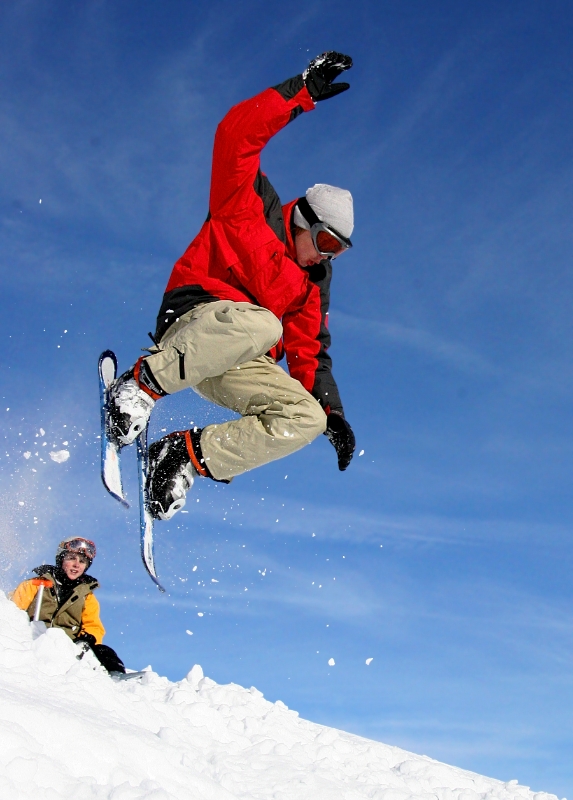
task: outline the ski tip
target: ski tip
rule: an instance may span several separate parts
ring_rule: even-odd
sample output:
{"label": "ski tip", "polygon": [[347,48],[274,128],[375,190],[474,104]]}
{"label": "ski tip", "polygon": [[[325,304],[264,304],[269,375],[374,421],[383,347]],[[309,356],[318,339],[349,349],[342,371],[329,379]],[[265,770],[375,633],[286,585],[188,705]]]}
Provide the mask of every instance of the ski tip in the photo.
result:
{"label": "ski tip", "polygon": [[142,551],[142,557],[143,563],[148,574],[151,579],[158,588],[160,592],[165,593],[165,589],[160,582],[156,574],[154,561],[152,552],[146,556]]}
{"label": "ski tip", "polygon": [[149,576],[154,583],[156,585],[160,592],[165,593],[165,589],[160,582],[158,578],[156,573],[154,561],[152,553],[151,553],[150,557],[143,557],[143,562],[146,570]]}
{"label": "ski tip", "polygon": [[112,350],[106,349],[100,354],[99,359],[98,359],[100,363],[107,358],[110,358],[117,366],[117,358],[115,354]]}
{"label": "ski tip", "polygon": [[166,593],[165,589],[159,581],[159,580],[156,575],[155,575],[146,567],[148,573],[151,579],[161,593]]}
{"label": "ski tip", "polygon": [[145,513],[145,531],[141,540],[141,555],[144,566],[149,576],[161,593],[165,593],[165,589],[160,582],[157,576],[155,566],[153,551],[153,529],[151,519]]}
{"label": "ski tip", "polygon": [[101,475],[102,483],[109,494],[121,504],[125,509],[129,509],[130,505],[126,499],[120,494],[116,491],[111,488],[106,478],[104,469],[101,469]]}

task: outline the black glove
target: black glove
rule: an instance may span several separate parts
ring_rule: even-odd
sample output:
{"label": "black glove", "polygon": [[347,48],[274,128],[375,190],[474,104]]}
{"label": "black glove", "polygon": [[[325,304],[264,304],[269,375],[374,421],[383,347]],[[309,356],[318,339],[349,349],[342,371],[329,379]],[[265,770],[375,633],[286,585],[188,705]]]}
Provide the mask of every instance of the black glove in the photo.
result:
{"label": "black glove", "polygon": [[86,643],[89,647],[93,649],[94,645],[96,645],[96,640],[95,636],[86,632],[82,632],[75,640],[75,642]]}
{"label": "black glove", "polygon": [[349,465],[352,459],[355,449],[356,444],[355,437],[350,425],[339,412],[331,412],[327,417],[327,427],[325,434],[337,452],[339,470],[344,471]]}
{"label": "black glove", "polygon": [[101,644],[93,646],[93,652],[103,667],[109,672],[115,672],[125,674],[126,670],[122,661],[114,650],[106,645]]}
{"label": "black glove", "polygon": [[328,51],[314,58],[302,75],[312,99],[316,102],[333,97],[349,88],[349,83],[332,83],[342,72],[352,67],[352,57],[333,51]]}

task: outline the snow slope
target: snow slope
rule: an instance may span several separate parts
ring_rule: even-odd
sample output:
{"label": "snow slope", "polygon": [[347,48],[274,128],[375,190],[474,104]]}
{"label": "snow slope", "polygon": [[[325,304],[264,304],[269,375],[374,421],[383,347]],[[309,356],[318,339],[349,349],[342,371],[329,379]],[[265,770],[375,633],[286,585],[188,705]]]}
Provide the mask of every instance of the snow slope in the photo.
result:
{"label": "snow slope", "polygon": [[272,798],[276,800],[359,800],[366,797],[375,800],[530,800],[554,800],[554,795],[535,793],[513,781],[505,783],[439,763],[429,758],[302,720],[282,703],[269,703],[259,691],[231,684],[222,687],[204,676],[196,665],[184,679],[174,684],[149,670],[142,681],[115,682],[96,665],[91,653],[78,662],[76,646],[59,630],[36,631],[23,611],[18,610],[0,591],[0,797],[9,800],[187,800],[229,800],[233,798]]}

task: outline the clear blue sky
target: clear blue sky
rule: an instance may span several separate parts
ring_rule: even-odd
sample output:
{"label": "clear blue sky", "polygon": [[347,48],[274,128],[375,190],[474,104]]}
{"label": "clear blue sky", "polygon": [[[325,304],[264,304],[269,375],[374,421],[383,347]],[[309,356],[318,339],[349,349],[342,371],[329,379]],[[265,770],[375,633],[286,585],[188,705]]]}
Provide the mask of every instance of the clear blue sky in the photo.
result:
{"label": "clear blue sky", "polygon": [[[4,1],[0,8],[0,150],[2,449],[0,456],[0,586],[10,588],[36,564],[51,559],[58,539],[76,532],[97,539],[96,575],[108,641],[133,668],[147,665],[177,680],[197,661],[214,680],[253,686],[313,719],[503,779],[573,798],[572,434],[573,430],[571,53],[573,49],[573,7],[566,0],[509,2],[271,2]],[[222,486],[199,483],[184,513],[156,527],[156,561],[169,595],[158,594],[139,563],[137,509],[125,512],[106,495],[99,479],[97,355],[110,346],[126,369],[147,343],[171,268],[206,216],[212,139],[217,123],[231,105],[302,70],[310,58],[328,48],[352,54],[351,90],[296,120],[265,150],[263,166],[285,203],[318,181],[350,188],[356,200],[355,248],[335,263],[331,313],[334,370],[362,455],[342,474],[326,437],[294,456]],[[152,433],[225,418],[188,392],[164,400],[154,414]],[[135,452],[124,453],[129,497],[136,500]],[[57,465],[45,454],[67,442],[70,460]]]}

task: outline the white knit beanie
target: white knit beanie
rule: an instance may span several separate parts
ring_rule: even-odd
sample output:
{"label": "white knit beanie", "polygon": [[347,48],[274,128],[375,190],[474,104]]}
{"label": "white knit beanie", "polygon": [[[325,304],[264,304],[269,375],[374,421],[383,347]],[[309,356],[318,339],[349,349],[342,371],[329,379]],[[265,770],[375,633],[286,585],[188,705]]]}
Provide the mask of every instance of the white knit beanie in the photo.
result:
{"label": "white knit beanie", "polygon": [[[344,237],[350,238],[354,227],[353,206],[352,194],[347,190],[326,184],[316,184],[307,190],[306,198],[311,207],[321,221],[331,226]],[[310,226],[296,205],[293,218],[295,225],[308,230]]]}

